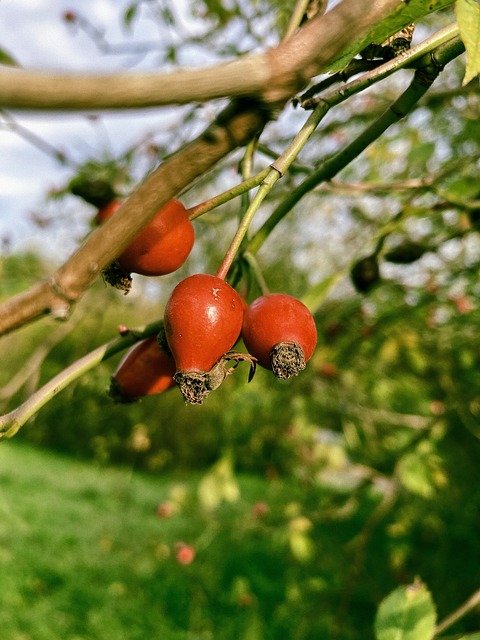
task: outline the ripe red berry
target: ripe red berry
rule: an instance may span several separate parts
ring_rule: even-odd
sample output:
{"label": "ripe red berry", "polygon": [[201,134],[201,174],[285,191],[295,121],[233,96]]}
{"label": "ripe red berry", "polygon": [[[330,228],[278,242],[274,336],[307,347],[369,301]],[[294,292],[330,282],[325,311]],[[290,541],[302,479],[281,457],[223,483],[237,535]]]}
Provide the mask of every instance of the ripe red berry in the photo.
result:
{"label": "ripe red berry", "polygon": [[[130,286],[130,274],[135,273],[146,276],[160,276],[174,272],[183,264],[189,255],[193,246],[195,237],[194,229],[184,205],[177,200],[171,200],[168,204],[161,208],[153,219],[134,239],[131,243],[104,274],[107,281],[118,288],[128,290]],[[100,223],[111,217],[120,206],[122,201],[115,200],[98,211],[96,219]]]}
{"label": "ripe red berry", "polygon": [[194,547],[188,544],[181,542],[177,542],[175,545],[175,557],[178,563],[182,565],[189,565],[194,561],[196,554]]}
{"label": "ripe red berry", "polygon": [[201,404],[210,391],[218,387],[226,375],[221,358],[233,347],[241,332],[244,310],[244,305],[240,296],[229,284],[217,276],[205,274],[195,274],[181,281],[174,289],[166,305],[164,318],[166,337],[177,366],[175,378],[185,399],[190,403]]}
{"label": "ripe red berry", "polygon": [[175,513],[176,509],[175,505],[171,502],[166,501],[158,504],[156,510],[157,515],[159,518],[166,519],[172,517]]}
{"label": "ripe red berry", "polygon": [[116,402],[131,402],[143,397],[161,393],[175,386],[174,376],[176,368],[173,357],[161,349],[155,336],[151,336],[135,344],[125,355],[111,379],[109,394]]}
{"label": "ripe red berry", "polygon": [[272,293],[258,298],[251,303],[245,313],[242,334],[245,345],[250,354],[255,357],[260,365],[273,371],[274,375],[279,378],[287,378],[298,375],[299,371],[305,368],[306,363],[312,355],[316,345],[317,333],[313,318],[307,307],[297,299],[286,294],[278,293]]}
{"label": "ripe red berry", "polygon": [[338,377],[339,373],[338,367],[332,362],[326,361],[321,364],[318,370],[320,374],[324,377],[329,379],[333,379]]}

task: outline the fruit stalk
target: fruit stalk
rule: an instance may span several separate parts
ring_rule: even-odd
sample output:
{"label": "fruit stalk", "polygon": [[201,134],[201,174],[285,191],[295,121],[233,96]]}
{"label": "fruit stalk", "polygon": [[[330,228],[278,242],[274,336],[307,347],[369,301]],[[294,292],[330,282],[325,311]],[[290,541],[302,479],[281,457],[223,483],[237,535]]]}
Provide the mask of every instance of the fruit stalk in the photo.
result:
{"label": "fruit stalk", "polygon": [[265,198],[279,179],[283,176],[294,161],[330,108],[328,104],[321,103],[313,112],[285,150],[270,166],[257,191],[246,211],[228,250],[216,274],[221,280],[225,278],[238,252],[256,212]]}

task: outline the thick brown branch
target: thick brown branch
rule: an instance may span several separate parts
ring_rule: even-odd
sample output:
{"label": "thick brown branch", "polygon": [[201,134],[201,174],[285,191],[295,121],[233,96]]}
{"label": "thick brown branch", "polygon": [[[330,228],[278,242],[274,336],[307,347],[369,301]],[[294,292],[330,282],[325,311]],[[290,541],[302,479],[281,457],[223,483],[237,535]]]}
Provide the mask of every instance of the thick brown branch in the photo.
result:
{"label": "thick brown branch", "polygon": [[[104,108],[147,106],[136,101],[138,96],[148,104],[180,102],[179,91],[185,90],[183,101],[249,93],[261,94],[261,99],[241,98],[233,101],[203,134],[168,159],[144,181],[113,217],[88,237],[84,243],[47,283],[42,283],[0,305],[0,336],[48,313],[60,318],[67,317],[71,306],[99,276],[104,268],[115,259],[163,205],[235,148],[245,144],[262,129],[270,117],[265,102],[281,105],[326,64],[339,54],[352,37],[353,28],[356,37],[391,10],[402,4],[401,0],[344,0],[326,15],[313,20],[293,36],[268,53],[260,56],[249,57],[209,71],[210,79],[204,78],[206,84],[191,82],[185,86],[185,76],[172,76],[170,86],[164,76],[156,76],[143,86],[137,86],[138,77],[130,77],[134,87],[124,78],[115,77],[115,89],[107,78],[85,77],[88,86],[77,83],[71,77],[36,74],[27,81],[23,71],[0,72],[0,102],[13,106],[50,109]],[[199,80],[198,72],[188,72]]]}
{"label": "thick brown branch", "polygon": [[267,120],[268,114],[258,103],[246,99],[231,103],[203,134],[173,155],[148,176],[129,199],[118,210],[115,215],[88,236],[83,244],[55,274],[48,283],[39,284],[29,291],[16,296],[0,306],[0,335],[8,332],[47,313],[53,314],[57,317],[67,317],[71,304],[80,298],[88,287],[98,278],[104,268],[115,259],[163,205],[237,146],[242,146],[262,128]]}
{"label": "thick brown branch", "polygon": [[318,73],[353,40],[361,36],[373,24],[402,4],[401,0],[344,0],[329,12],[312,20],[295,34],[267,52],[248,56],[210,68],[194,70],[182,70],[172,73],[148,73],[82,74],[20,69],[4,67],[0,70],[0,105],[4,107],[39,110],[82,110],[143,108],[164,105],[206,101],[222,97],[257,96],[268,102],[281,102],[287,99]]}

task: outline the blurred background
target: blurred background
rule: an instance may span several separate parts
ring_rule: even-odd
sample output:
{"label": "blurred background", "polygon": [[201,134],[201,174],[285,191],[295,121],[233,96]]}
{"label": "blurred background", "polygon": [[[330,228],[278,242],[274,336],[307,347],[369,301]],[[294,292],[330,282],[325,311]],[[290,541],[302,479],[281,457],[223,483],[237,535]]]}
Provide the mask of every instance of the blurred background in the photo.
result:
{"label": "blurred background", "polygon": [[[249,384],[244,364],[200,407],[186,405],[177,389],[128,405],[114,404],[105,392],[122,353],[92,370],[48,403],[14,438],[0,447],[0,626],[4,640],[82,639],[255,640],[371,637],[377,604],[394,588],[418,577],[428,585],[442,619],[480,587],[480,491],[477,479],[480,448],[479,286],[480,140],[478,79],[463,87],[464,57],[450,64],[412,114],[392,127],[334,179],[306,194],[270,235],[255,258],[271,291],[286,292],[309,303],[319,332],[316,353],[298,378],[281,382],[261,368]],[[124,196],[163,158],[199,132],[224,105],[219,103],[122,113],[36,114],[0,110],[0,232],[2,241],[0,293],[3,300],[30,287],[63,263],[92,228],[97,209],[71,193],[71,179],[83,172],[108,178]],[[206,65],[278,42],[294,3],[271,0],[228,2],[205,0],[197,2],[86,0],[82,2],[1,0],[0,7],[0,47],[4,60],[25,67],[92,71]],[[0,402],[4,413],[15,407],[62,369],[116,335],[118,325],[133,327],[161,318],[168,293],[182,277],[198,272],[215,272],[234,232],[245,201],[234,200],[194,221],[197,243],[182,269],[161,279],[136,276],[128,297],[97,281],[64,326],[47,319],[1,339]],[[411,71],[404,70],[333,109],[260,209],[253,232],[305,177],[362,131],[410,83]],[[309,114],[290,106],[265,130],[255,155],[253,172],[263,168],[284,149]],[[241,181],[241,150],[224,161],[179,198],[191,207]],[[415,43],[455,19],[451,7],[425,18],[415,31]],[[453,639],[480,628],[478,609],[452,627]],[[375,263],[365,276],[365,258]]]}

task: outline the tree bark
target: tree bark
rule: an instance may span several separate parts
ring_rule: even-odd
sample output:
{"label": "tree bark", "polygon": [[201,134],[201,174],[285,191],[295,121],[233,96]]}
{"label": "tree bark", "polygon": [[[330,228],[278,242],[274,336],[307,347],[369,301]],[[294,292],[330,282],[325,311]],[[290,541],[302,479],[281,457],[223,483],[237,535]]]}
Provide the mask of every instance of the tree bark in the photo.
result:
{"label": "tree bark", "polygon": [[251,97],[235,98],[204,133],[171,156],[142,182],[134,193],[107,222],[90,234],[79,248],[50,279],[0,305],[0,336],[47,314],[64,320],[69,316],[72,306],[110,263],[120,254],[163,205],[238,146],[242,146],[259,133],[275,112],[301,87],[339,54],[352,39],[359,37],[378,20],[403,3],[399,0],[345,0],[323,16],[316,18],[278,46],[263,54],[248,57],[210,70],[182,72],[174,76],[146,75],[80,76],[47,74],[17,70],[0,70],[0,105],[13,107],[46,110],[61,109],[126,108],[211,99],[222,95]]}
{"label": "tree bark", "polygon": [[145,108],[165,105],[207,101],[223,97],[257,96],[269,103],[285,101],[311,78],[316,75],[350,43],[363,35],[366,30],[396,8],[405,4],[400,0],[344,0],[329,12],[312,20],[290,37],[268,51],[260,54],[248,55],[234,61],[199,70],[180,70],[173,73],[137,72],[106,74],[69,73],[1,67],[0,72],[0,105],[7,108],[34,110],[60,110],[65,111]]}

